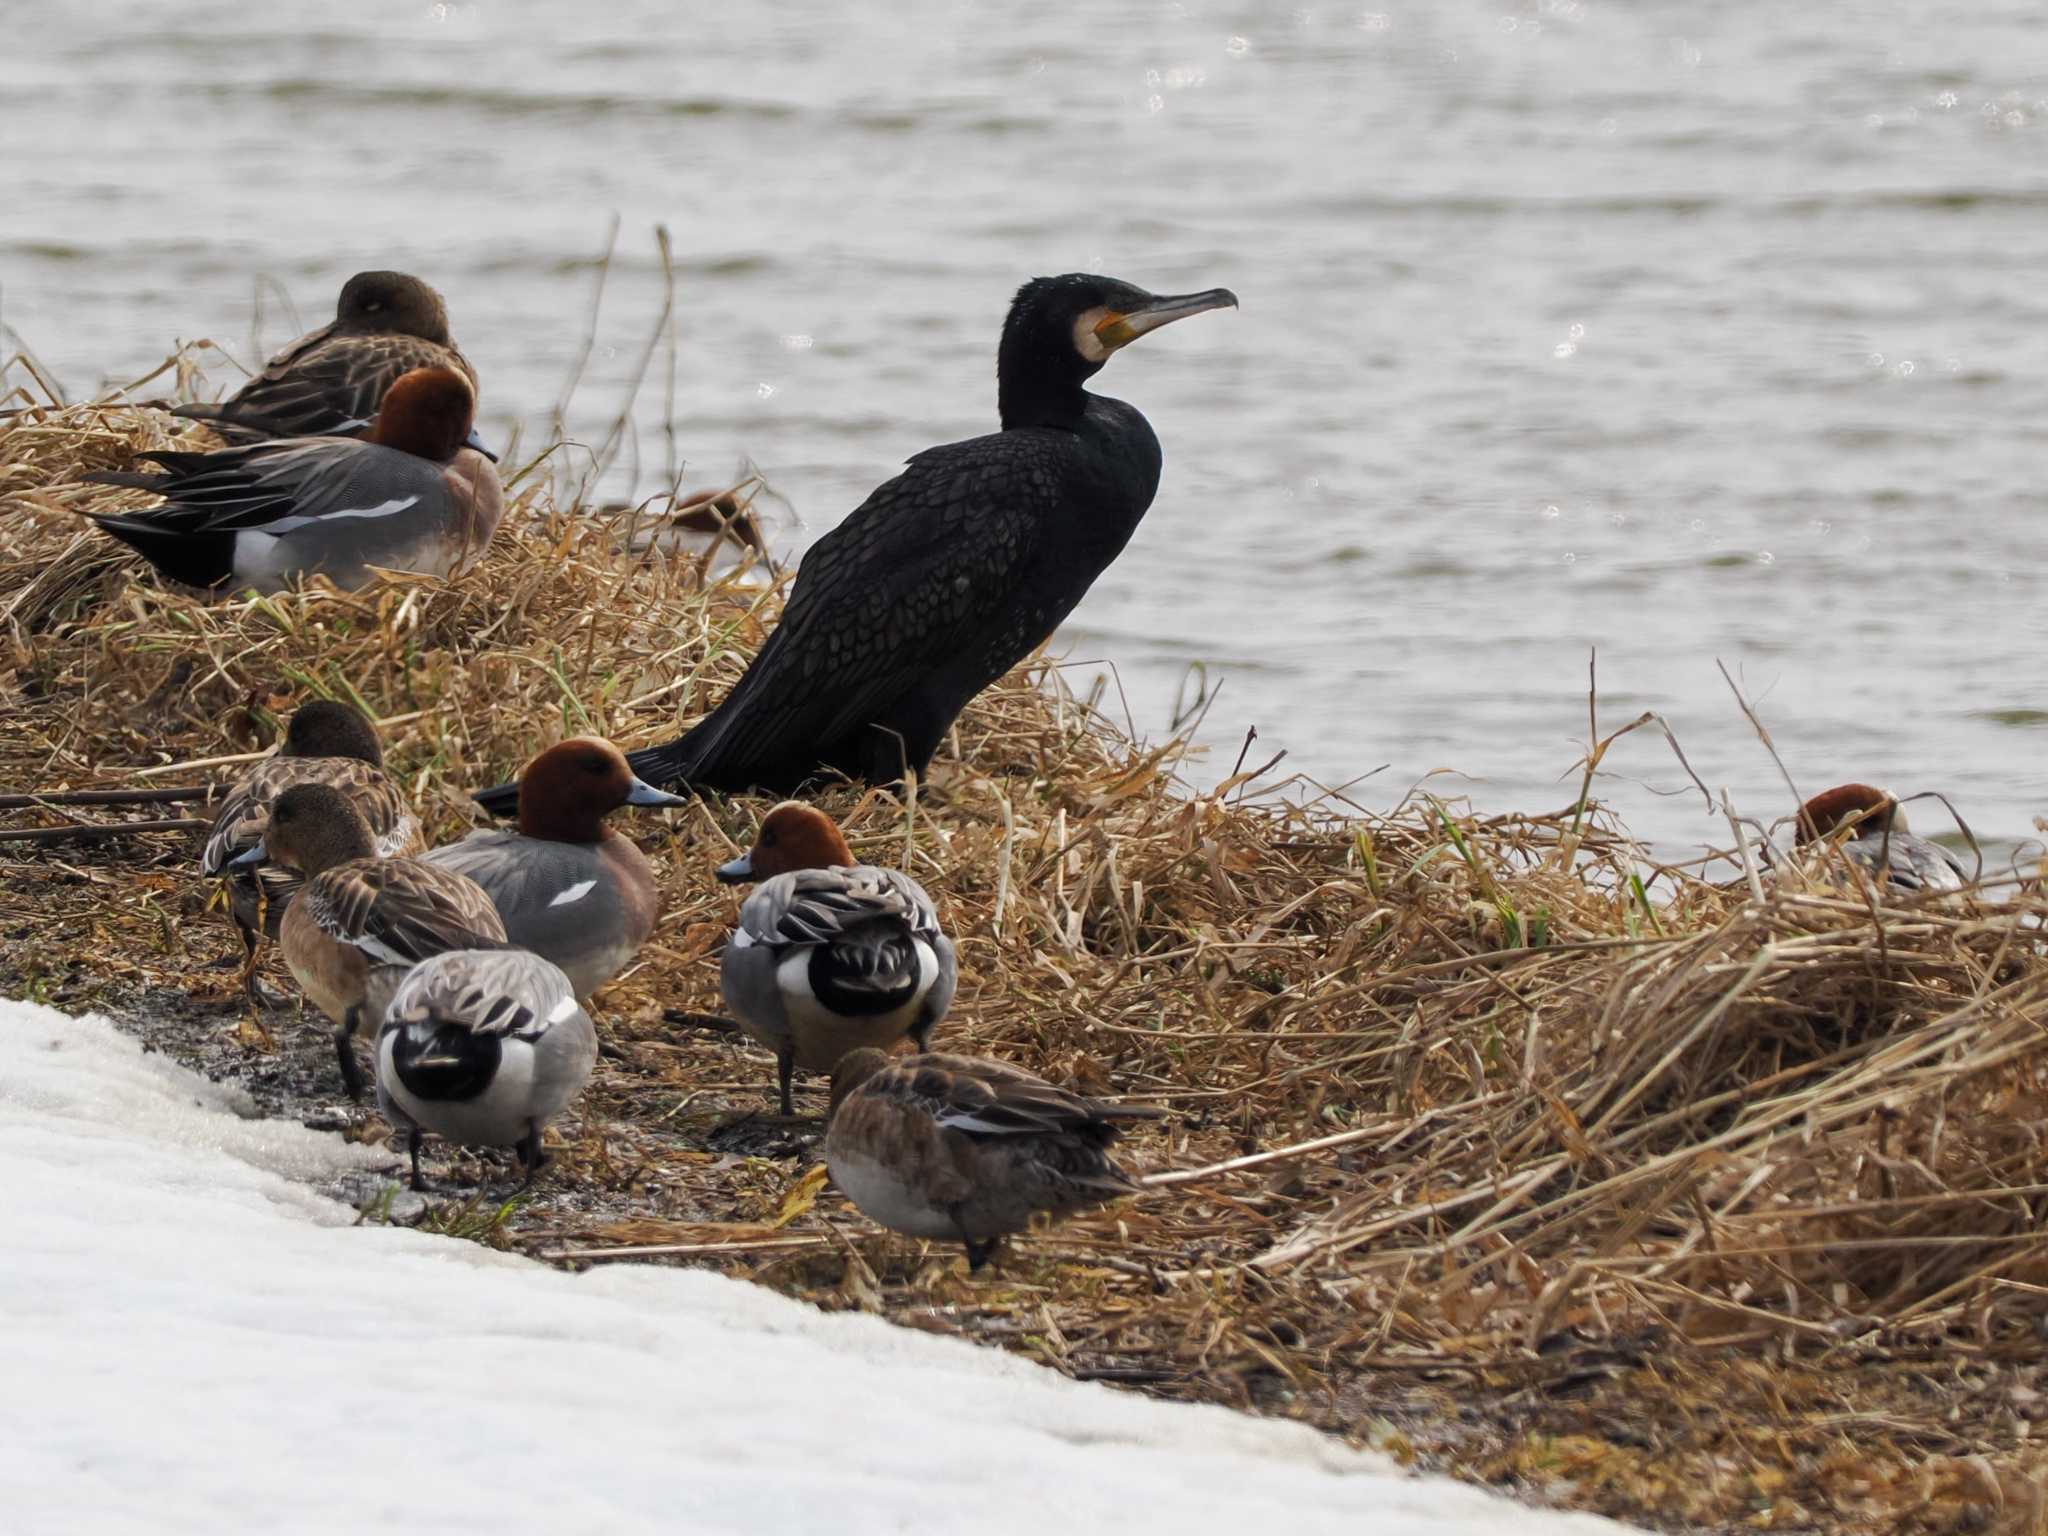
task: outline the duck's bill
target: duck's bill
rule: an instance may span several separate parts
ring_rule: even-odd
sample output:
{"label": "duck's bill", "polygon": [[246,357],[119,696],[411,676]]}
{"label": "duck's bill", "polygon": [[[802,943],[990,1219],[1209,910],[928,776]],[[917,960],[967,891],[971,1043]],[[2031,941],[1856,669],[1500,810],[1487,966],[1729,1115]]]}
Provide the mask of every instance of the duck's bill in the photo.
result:
{"label": "duck's bill", "polygon": [[716,871],[716,877],[720,882],[730,884],[744,883],[753,879],[753,871],[750,852],[719,866]]}
{"label": "duck's bill", "polygon": [[687,799],[658,789],[636,777],[626,797],[625,804],[646,807],[678,807],[688,804]]}
{"label": "duck's bill", "polygon": [[252,870],[265,863],[269,858],[266,843],[259,839],[256,845],[228,862],[225,868],[230,871]]}
{"label": "duck's bill", "polygon": [[1114,351],[1148,333],[1180,319],[1217,309],[1238,307],[1237,296],[1228,289],[1217,288],[1191,294],[1152,297],[1141,306],[1107,315],[1096,325],[1094,334],[1106,350]]}
{"label": "duck's bill", "polygon": [[499,462],[499,456],[487,446],[477,430],[473,427],[466,438],[464,446],[476,451],[493,463]]}

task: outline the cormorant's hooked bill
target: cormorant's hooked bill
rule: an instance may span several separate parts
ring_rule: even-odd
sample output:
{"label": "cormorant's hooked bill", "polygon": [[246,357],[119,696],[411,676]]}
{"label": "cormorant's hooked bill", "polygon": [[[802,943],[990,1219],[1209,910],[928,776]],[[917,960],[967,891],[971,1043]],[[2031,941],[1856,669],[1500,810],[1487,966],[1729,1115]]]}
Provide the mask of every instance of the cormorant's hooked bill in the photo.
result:
{"label": "cormorant's hooked bill", "polygon": [[1119,310],[1105,306],[1107,312],[1092,326],[1092,333],[1107,355],[1150,332],[1182,318],[1226,307],[1238,308],[1238,299],[1230,289],[1216,288],[1183,295],[1146,296],[1143,303]]}

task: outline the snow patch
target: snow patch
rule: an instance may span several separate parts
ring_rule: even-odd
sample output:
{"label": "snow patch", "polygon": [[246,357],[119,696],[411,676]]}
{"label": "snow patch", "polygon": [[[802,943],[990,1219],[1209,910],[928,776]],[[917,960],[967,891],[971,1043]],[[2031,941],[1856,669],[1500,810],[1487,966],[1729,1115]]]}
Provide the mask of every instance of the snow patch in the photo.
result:
{"label": "snow patch", "polygon": [[297,1183],[392,1166],[388,1155],[281,1122],[250,1120],[237,1096],[147,1053],[103,1021],[0,1000],[1,1315],[7,1317],[0,1464],[9,1528],[27,1531],[353,1530],[858,1533],[970,1526],[977,1536],[1118,1527],[1240,1534],[1280,1519],[1290,1532],[1410,1536],[1593,1536],[1623,1528],[1589,1517],[1542,1513],[1446,1480],[1417,1478],[1303,1428],[1083,1386],[1009,1356],[853,1315],[827,1315],[744,1283],[701,1272],[615,1264],[574,1276],[460,1242],[374,1225]]}

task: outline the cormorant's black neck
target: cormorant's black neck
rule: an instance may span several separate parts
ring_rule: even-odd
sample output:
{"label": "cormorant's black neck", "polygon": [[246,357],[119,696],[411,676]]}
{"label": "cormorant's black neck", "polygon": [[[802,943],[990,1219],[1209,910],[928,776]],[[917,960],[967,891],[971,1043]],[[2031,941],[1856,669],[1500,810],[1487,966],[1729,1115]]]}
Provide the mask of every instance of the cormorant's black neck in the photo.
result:
{"label": "cormorant's black neck", "polygon": [[1067,388],[1047,387],[1043,381],[1034,381],[1031,387],[1011,388],[1006,385],[999,389],[999,412],[1003,431],[1046,427],[1073,430],[1079,426],[1091,396],[1076,383]]}
{"label": "cormorant's black neck", "polygon": [[1004,332],[998,355],[998,400],[1001,425],[1004,431],[1045,426],[1072,430],[1078,426],[1091,397],[1083,386],[1102,365],[1089,363],[1077,353],[1067,328],[1032,324],[1014,313]]}

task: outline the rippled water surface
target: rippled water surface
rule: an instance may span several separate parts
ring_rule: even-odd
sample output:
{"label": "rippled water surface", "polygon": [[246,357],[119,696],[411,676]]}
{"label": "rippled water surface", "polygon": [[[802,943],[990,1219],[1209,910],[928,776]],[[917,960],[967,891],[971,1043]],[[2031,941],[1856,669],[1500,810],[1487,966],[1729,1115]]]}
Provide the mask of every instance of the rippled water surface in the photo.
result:
{"label": "rippled water surface", "polygon": [[[794,505],[785,540],[814,538],[919,447],[993,428],[993,346],[1007,294],[1034,272],[1098,269],[1165,291],[1228,283],[1245,304],[1144,340],[1097,381],[1147,411],[1167,454],[1161,495],[1131,547],[1078,611],[1062,643],[1077,662],[1113,661],[1139,728],[1160,733],[1190,662],[1223,684],[1203,727],[1212,777],[1228,772],[1246,727],[1327,781],[1390,765],[1353,792],[1381,804],[1433,769],[1487,808],[1552,808],[1584,740],[1587,651],[1598,645],[1603,725],[1651,708],[1669,717],[1697,768],[1747,810],[1783,810],[1783,791],[1714,665],[1740,678],[1803,784],[1858,778],[1949,793],[1982,834],[2019,837],[2048,806],[2042,589],[2048,422],[2048,11],[2035,1],[1768,6],[1567,0],[1350,4],[755,4],[114,4],[25,7],[0,55],[0,312],[74,394],[149,370],[177,337],[211,336],[246,360],[327,314],[341,279],[365,265],[415,269],[440,286],[483,381],[486,430],[548,419],[573,369],[612,215],[620,241],[573,425],[598,437],[625,397],[662,298],[652,227],[669,227],[677,256],[676,440],[691,484],[719,481],[747,454]],[[1645,733],[1616,748],[1606,791],[1640,833],[1678,844],[1715,834],[1667,751]],[[641,491],[663,475],[663,362],[637,404]]]}

